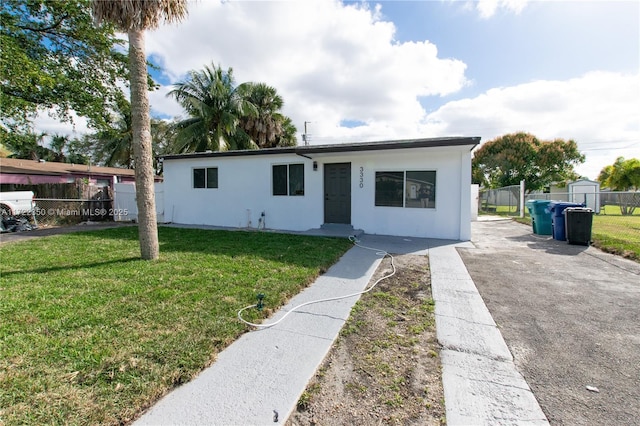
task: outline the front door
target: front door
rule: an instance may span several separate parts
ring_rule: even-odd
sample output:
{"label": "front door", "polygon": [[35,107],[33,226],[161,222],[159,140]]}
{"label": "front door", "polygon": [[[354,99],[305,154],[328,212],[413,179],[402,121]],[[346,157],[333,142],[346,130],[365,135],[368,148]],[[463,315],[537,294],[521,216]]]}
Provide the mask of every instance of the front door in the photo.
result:
{"label": "front door", "polygon": [[324,223],[330,223],[351,224],[351,163],[334,163],[324,165],[324,190],[325,194],[324,211]]}

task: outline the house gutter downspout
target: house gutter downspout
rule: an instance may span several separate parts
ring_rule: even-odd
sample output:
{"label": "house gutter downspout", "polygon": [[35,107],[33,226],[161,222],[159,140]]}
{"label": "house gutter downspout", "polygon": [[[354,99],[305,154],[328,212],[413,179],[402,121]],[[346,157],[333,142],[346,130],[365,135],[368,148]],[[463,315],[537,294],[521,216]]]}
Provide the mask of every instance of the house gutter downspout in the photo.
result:
{"label": "house gutter downspout", "polygon": [[299,153],[299,152],[294,153],[299,156],[304,157],[308,159],[313,160],[313,158],[307,155]]}

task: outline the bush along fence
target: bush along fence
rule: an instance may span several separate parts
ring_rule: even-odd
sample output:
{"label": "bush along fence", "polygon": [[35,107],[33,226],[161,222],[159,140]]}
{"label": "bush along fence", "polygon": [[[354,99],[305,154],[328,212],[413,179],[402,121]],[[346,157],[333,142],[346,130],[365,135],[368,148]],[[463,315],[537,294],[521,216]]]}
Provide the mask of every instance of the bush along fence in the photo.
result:
{"label": "bush along fence", "polygon": [[113,201],[110,199],[35,199],[33,219],[39,227],[62,226],[68,226],[90,221],[102,221],[113,220]]}
{"label": "bush along fence", "polygon": [[[593,244],[607,251],[624,255],[631,258],[640,259],[640,192],[619,192],[602,190],[588,193],[554,192],[547,193],[539,192],[533,192],[524,196],[524,202],[533,199],[568,202],[584,205],[594,211],[592,231]],[[529,214],[526,207],[521,215],[521,187],[517,185],[507,187],[480,191],[478,205],[480,214],[488,214],[528,218]]]}
{"label": "bush along fence", "polygon": [[57,226],[68,226],[90,221],[104,221],[113,220],[114,215],[113,204],[113,192],[109,186],[99,186],[90,184],[79,179],[72,183],[54,184],[23,185],[17,188],[9,188],[13,190],[33,191],[35,195],[32,205],[32,211],[13,219],[28,223],[30,229]]}

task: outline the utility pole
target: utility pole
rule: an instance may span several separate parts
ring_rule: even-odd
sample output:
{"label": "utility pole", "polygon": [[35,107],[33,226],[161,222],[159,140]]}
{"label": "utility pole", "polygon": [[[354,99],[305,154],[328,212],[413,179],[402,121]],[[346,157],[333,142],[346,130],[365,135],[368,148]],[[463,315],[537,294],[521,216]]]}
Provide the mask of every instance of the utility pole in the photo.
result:
{"label": "utility pole", "polygon": [[302,136],[303,142],[304,140],[304,146],[309,145],[309,136],[307,132],[307,124],[312,122],[306,121],[304,123],[304,133]]}

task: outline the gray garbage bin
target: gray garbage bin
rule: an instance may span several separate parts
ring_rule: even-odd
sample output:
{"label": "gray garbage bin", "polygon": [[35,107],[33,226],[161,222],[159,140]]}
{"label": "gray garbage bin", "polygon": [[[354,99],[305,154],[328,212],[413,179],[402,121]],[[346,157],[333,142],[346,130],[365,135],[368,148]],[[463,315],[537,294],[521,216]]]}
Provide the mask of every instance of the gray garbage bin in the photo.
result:
{"label": "gray garbage bin", "polygon": [[569,244],[584,245],[589,245],[591,241],[593,214],[593,210],[589,208],[575,207],[569,207],[564,210],[565,220],[566,239]]}

